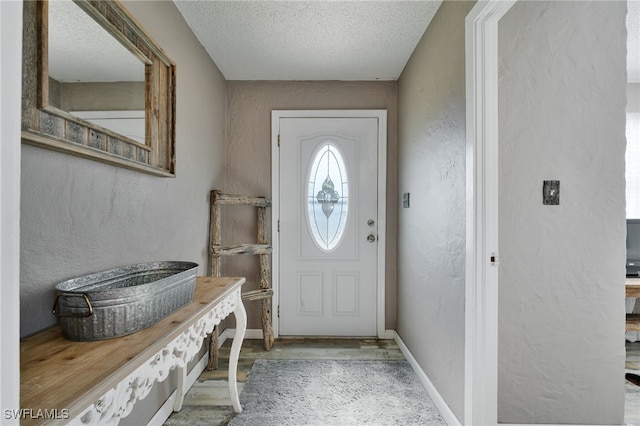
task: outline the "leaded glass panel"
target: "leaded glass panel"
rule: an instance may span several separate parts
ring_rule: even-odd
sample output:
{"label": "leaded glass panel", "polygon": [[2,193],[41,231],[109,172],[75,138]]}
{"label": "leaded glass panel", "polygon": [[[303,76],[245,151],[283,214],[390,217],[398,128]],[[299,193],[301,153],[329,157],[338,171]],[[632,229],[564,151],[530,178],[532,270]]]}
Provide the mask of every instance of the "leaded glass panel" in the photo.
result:
{"label": "leaded glass panel", "polygon": [[331,251],[337,247],[343,236],[347,221],[349,202],[349,187],[344,158],[336,144],[332,141],[325,141],[315,152],[308,174],[307,194],[306,198],[308,222],[315,244],[323,251]]}

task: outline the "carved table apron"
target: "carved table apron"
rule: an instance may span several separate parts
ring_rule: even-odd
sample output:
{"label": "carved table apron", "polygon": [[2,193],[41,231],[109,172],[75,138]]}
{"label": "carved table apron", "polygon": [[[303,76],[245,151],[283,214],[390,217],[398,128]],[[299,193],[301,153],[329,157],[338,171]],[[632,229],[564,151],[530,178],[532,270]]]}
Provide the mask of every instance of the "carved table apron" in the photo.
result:
{"label": "carved table apron", "polygon": [[241,412],[236,379],[238,358],[246,328],[246,313],[241,300],[241,285],[245,282],[244,278],[197,277],[194,301],[148,328],[133,334],[103,341],[85,342],[74,342],[63,339],[60,327],[53,327],[23,340],[20,345],[21,369],[21,384],[20,407],[22,411],[21,424],[57,423],[68,424],[115,424],[131,412],[136,401],[146,397],[155,383],[165,380],[172,369],[178,368],[178,389],[173,411],[180,411],[184,395],[187,364],[200,350],[204,339],[214,326],[233,312],[236,319],[236,333],[232,344],[229,361],[229,390],[235,412]]}

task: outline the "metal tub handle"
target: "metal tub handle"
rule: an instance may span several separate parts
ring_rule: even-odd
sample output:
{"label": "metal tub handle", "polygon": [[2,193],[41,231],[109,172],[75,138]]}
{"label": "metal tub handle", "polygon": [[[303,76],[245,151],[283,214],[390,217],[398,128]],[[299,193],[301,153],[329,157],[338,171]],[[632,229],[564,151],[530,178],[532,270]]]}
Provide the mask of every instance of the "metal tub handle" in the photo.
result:
{"label": "metal tub handle", "polygon": [[[68,295],[60,294],[56,297],[52,311],[53,315],[57,317],[68,317],[79,318],[88,317],[93,314],[93,308],[89,298],[85,292],[81,295]],[[88,313],[80,315],[74,314],[62,314],[56,311],[60,297],[69,297],[82,297],[85,301],[89,310]]]}

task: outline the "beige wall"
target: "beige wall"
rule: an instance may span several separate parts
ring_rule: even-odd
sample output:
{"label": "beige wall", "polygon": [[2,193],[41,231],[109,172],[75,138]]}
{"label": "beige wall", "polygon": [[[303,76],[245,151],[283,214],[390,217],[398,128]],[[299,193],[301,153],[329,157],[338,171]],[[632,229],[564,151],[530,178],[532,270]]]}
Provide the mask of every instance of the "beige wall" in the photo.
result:
{"label": "beige wall", "polygon": [[[226,191],[231,193],[264,196],[271,196],[271,111],[291,109],[386,109],[388,113],[387,247],[386,284],[386,329],[394,329],[396,312],[396,272],[397,174],[396,135],[397,129],[396,82],[347,82],[327,81],[305,82],[268,82],[228,81],[227,86],[228,108],[228,137]],[[244,208],[239,208],[227,215],[223,238],[227,243],[255,242],[256,226],[255,213]],[[257,257],[238,257],[226,260],[225,274],[246,276],[248,280],[247,290],[257,288]],[[259,320],[259,303],[250,302],[246,305],[249,313],[249,328],[261,328]]]}
{"label": "beige wall", "polygon": [[61,83],[54,79],[49,76],[48,82],[49,80],[49,105],[60,108],[60,101]]}
{"label": "beige wall", "polygon": [[60,108],[66,111],[83,111],[136,110],[145,110],[145,82],[102,82],[98,83],[60,83]]}
{"label": "beige wall", "polygon": [[464,410],[464,384],[465,228],[465,63],[464,20],[474,2],[446,1],[442,4],[408,62],[398,82],[399,133],[398,142],[399,193],[410,192],[411,208],[400,208],[398,218],[398,333],[458,419],[463,422]]}

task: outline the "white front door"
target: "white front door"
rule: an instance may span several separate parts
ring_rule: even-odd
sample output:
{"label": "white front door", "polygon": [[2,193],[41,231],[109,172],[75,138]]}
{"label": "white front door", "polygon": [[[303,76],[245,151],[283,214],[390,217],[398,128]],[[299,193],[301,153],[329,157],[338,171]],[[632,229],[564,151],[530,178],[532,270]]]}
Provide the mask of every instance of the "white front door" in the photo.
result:
{"label": "white front door", "polygon": [[378,321],[378,270],[379,227],[378,172],[379,117],[280,117],[277,124],[279,132],[279,161],[277,197],[279,221],[277,264],[279,291],[279,335],[363,336],[376,336]]}

